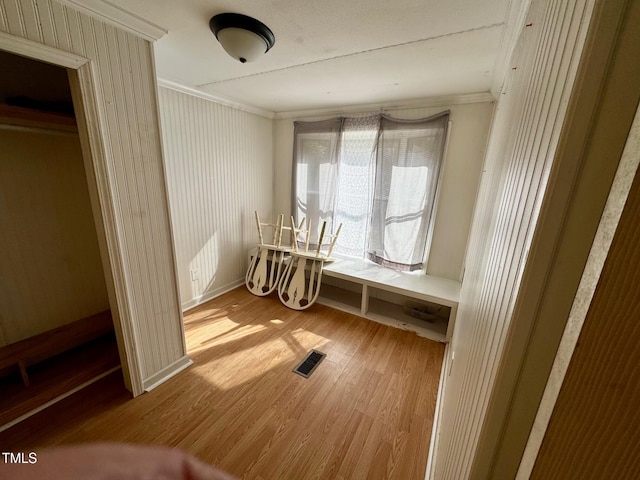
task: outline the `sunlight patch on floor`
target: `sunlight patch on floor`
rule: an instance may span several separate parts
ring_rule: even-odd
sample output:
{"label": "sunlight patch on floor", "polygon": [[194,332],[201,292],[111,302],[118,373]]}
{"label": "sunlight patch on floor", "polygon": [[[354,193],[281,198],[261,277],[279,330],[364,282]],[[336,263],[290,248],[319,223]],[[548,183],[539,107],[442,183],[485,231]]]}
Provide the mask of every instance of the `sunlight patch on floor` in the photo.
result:
{"label": "sunlight patch on floor", "polygon": [[189,348],[188,349],[190,353],[195,353],[199,351],[223,345],[231,342],[238,341],[245,337],[258,333],[268,328],[263,325],[251,325],[241,326],[230,320],[227,319],[217,324],[215,329],[207,329],[203,332],[207,335],[200,336],[195,339],[191,339]]}
{"label": "sunlight patch on floor", "polygon": [[207,361],[201,356],[201,363],[197,362],[190,370],[220,390],[228,390],[256,380],[275,369],[286,365],[286,371],[293,369],[308,352],[312,348],[320,349],[329,344],[331,340],[302,328],[283,335],[273,335],[266,331],[287,324],[278,318],[273,318],[264,324],[248,325],[238,325],[228,319],[220,320],[206,329],[207,337],[190,338],[190,343],[194,346],[189,350],[190,354],[206,355]]}
{"label": "sunlight patch on floor", "polygon": [[290,335],[296,340],[296,341],[305,351],[312,348],[318,348],[318,346],[327,344],[331,341],[327,338],[304,329],[297,329],[292,331]]}
{"label": "sunlight patch on floor", "polygon": [[204,364],[192,367],[191,371],[221,390],[228,390],[259,378],[271,370],[285,363],[295,366],[300,353],[293,350],[285,338],[278,338],[260,344],[259,355],[253,355],[251,349],[227,353]]}

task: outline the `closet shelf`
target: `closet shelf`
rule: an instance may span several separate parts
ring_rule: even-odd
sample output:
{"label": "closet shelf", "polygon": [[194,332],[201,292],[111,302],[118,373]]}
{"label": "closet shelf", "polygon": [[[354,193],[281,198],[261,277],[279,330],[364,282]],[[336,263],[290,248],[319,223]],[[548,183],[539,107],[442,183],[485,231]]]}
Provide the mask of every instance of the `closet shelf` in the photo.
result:
{"label": "closet shelf", "polygon": [[0,378],[0,390],[4,393],[0,397],[0,431],[17,420],[34,413],[46,406],[65,397],[78,389],[119,368],[120,364],[115,334],[111,332],[35,365],[30,368],[30,375],[31,385],[26,388],[16,376]]}
{"label": "closet shelf", "polygon": [[46,129],[55,130],[66,132],[77,132],[77,126],[75,117],[71,115],[56,113],[9,105],[0,103],[0,124],[21,127]]}
{"label": "closet shelf", "polygon": [[14,343],[0,347],[0,432],[7,425],[36,411],[103,375],[119,367],[120,363],[112,319],[110,311],[104,311]]}
{"label": "closet shelf", "polygon": [[104,311],[77,321],[47,331],[8,345],[0,347],[0,372],[12,366],[16,366],[20,373],[24,384],[27,388],[31,383],[27,372],[27,368],[75,347],[107,334],[113,331],[113,324],[110,311]]}

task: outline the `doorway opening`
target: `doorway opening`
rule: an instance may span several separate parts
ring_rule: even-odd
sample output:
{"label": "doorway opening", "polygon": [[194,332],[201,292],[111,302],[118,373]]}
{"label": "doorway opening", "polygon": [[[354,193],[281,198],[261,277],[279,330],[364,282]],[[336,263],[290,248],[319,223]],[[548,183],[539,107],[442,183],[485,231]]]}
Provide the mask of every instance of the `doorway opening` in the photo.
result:
{"label": "doorway opening", "polygon": [[4,66],[0,78],[0,240],[0,337],[0,429],[5,428],[59,399],[118,369],[121,365],[112,316],[107,276],[97,230],[100,220],[90,196],[89,175],[79,139],[67,69],[0,50],[0,63]]}

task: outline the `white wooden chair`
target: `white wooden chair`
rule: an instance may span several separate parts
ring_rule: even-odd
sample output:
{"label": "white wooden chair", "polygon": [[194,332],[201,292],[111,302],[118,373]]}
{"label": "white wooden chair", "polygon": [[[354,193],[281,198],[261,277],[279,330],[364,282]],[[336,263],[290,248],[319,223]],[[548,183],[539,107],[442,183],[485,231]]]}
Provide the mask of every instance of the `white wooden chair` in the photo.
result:
{"label": "white wooden chair", "polygon": [[[279,215],[276,223],[262,223],[256,210],[255,215],[259,239],[259,242],[257,250],[251,261],[245,277],[245,283],[249,291],[255,295],[260,296],[265,296],[273,292],[277,287],[282,273],[284,269],[285,261],[291,248],[291,245],[282,246],[282,235],[285,230],[292,232],[294,231],[294,225],[287,227],[283,226],[284,220],[284,214]],[[264,239],[263,227],[272,229],[271,242],[267,243]]]}
{"label": "white wooden chair", "polygon": [[[309,252],[309,243],[311,226],[308,221],[306,230],[302,229],[303,222],[299,228],[294,228],[293,249],[290,253],[291,257],[282,275],[278,288],[278,295],[284,305],[295,310],[304,310],[314,304],[319,295],[324,262],[331,261],[331,255],[342,225],[341,224],[335,234],[326,234],[326,222],[323,223],[315,252]],[[298,250],[298,238],[300,234],[304,234],[304,251]],[[322,250],[325,235],[330,239],[328,250],[325,254]],[[307,278],[307,270],[310,272]],[[294,225],[292,216],[292,226]]]}

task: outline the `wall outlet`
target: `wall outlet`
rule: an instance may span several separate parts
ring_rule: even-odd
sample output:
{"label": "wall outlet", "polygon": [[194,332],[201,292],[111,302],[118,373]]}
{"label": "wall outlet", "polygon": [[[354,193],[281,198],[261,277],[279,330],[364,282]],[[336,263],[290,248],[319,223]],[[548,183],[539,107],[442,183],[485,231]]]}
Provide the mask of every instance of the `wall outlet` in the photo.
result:
{"label": "wall outlet", "polygon": [[193,268],[190,270],[191,276],[191,280],[193,281],[195,281],[199,280],[199,269],[197,268]]}

